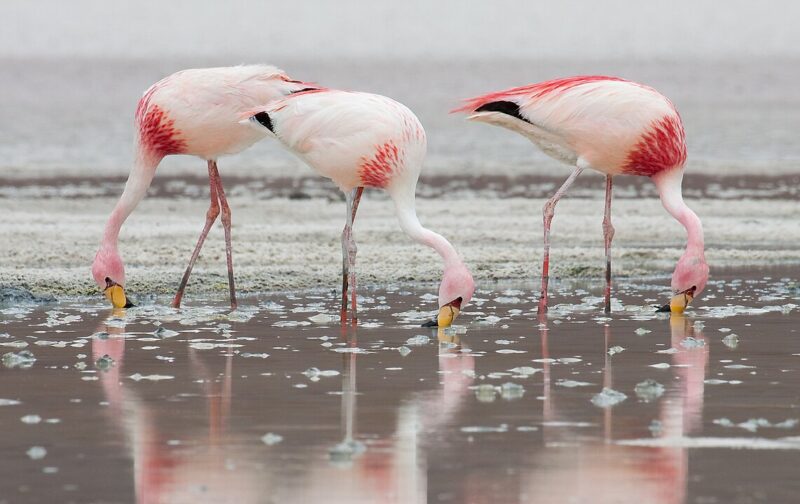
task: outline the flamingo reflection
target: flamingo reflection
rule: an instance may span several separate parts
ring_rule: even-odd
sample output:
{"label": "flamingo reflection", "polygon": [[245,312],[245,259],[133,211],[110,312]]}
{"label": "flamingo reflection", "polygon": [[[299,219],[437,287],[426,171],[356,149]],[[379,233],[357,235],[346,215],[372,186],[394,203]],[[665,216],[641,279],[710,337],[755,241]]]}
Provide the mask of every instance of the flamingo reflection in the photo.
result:
{"label": "flamingo reflection", "polygon": [[[439,349],[437,360],[441,380],[439,388],[413,394],[409,400],[400,402],[394,433],[387,437],[361,437],[358,432],[358,407],[357,368],[358,360],[365,358],[356,353],[345,353],[342,359],[341,441],[329,449],[329,463],[325,465],[317,464],[312,466],[303,486],[275,496],[276,502],[377,502],[391,504],[427,502],[430,451],[425,448],[430,439],[448,428],[469,395],[475,366],[474,357],[461,351],[463,345],[459,337],[448,333],[440,327],[437,334]],[[357,333],[355,329],[344,338],[349,347],[357,347]]]}
{"label": "flamingo reflection", "polygon": [[[371,502],[392,503],[425,502],[428,487],[427,440],[448,426],[468,396],[475,365],[473,356],[460,352],[462,346],[457,337],[439,333],[441,345],[437,360],[441,378],[440,386],[433,390],[412,393],[395,411],[396,426],[390,435],[360,434],[358,427],[360,412],[358,406],[358,360],[366,358],[356,353],[343,353],[341,364],[340,442],[314,445],[313,450],[328,456],[311,457],[311,463],[304,464],[296,484],[278,480],[285,471],[280,459],[268,448],[231,427],[233,387],[233,356],[229,351],[222,359],[203,357],[204,353],[189,349],[189,370],[192,382],[197,383],[206,406],[205,431],[197,431],[196,421],[188,422],[173,442],[165,433],[165,425],[197,416],[185,406],[191,402],[173,402],[165,409],[163,396],[154,402],[145,398],[157,385],[145,382],[138,384],[126,378],[125,327],[104,326],[100,329],[109,333],[108,337],[95,337],[91,343],[94,359],[109,355],[116,364],[100,375],[103,392],[109,404],[109,417],[123,435],[127,452],[132,460],[136,502],[142,504],[197,502],[231,503],[284,502]],[[348,345],[357,347],[357,335],[354,329],[346,338]]]}
{"label": "flamingo reflection", "polygon": [[[107,355],[114,360],[114,365],[99,374],[102,388],[109,405],[108,413],[123,435],[127,449],[133,463],[134,488],[137,503],[144,504],[197,502],[234,503],[262,502],[261,497],[268,493],[267,483],[263,477],[251,471],[231,471],[229,460],[247,458],[241,444],[234,439],[228,430],[231,408],[232,386],[232,353],[227,353],[221,380],[193,350],[189,350],[190,371],[196,382],[201,384],[202,395],[206,398],[207,428],[205,434],[190,433],[193,438],[179,441],[191,445],[191,448],[176,449],[158,428],[158,415],[148,402],[135,391],[136,387],[121,379],[125,365],[125,327],[102,324],[99,335],[92,339],[92,355],[95,360]],[[171,413],[179,413],[177,406]]]}
{"label": "flamingo reflection", "polygon": [[[569,419],[559,414],[550,377],[548,329],[546,320],[542,320],[540,326],[542,355],[545,359],[543,394],[544,439],[546,444],[556,440],[573,440],[565,445],[547,450],[547,465],[527,474],[520,490],[520,502],[564,502],[677,504],[685,501],[689,470],[688,450],[683,447],[646,448],[621,446],[613,443],[618,438],[613,428],[629,431],[636,428],[627,424],[628,417],[614,421],[615,408],[605,408],[602,413],[602,429],[604,442],[600,445],[574,441],[579,432],[561,427],[547,427]],[[686,348],[681,344],[689,335],[704,342],[702,334],[696,330],[690,320],[679,314],[673,314],[669,320],[670,342],[676,350],[672,355],[673,379],[668,382],[665,396],[659,401],[660,436],[686,436],[701,425],[705,378],[708,360],[708,345]],[[613,327],[609,324],[604,327],[605,355],[602,387],[614,388],[613,359],[607,353],[613,342]],[[626,390],[628,401],[636,400],[632,393]]]}

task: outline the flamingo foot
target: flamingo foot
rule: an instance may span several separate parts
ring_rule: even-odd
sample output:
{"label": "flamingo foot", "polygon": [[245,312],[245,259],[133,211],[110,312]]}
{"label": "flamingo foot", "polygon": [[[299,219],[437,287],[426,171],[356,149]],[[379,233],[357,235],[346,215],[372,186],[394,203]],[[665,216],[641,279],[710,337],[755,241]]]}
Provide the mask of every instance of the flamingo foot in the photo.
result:
{"label": "flamingo foot", "polygon": [[548,310],[546,298],[542,297],[539,302],[538,306],[537,313],[541,315],[546,314]]}
{"label": "flamingo foot", "polygon": [[182,297],[183,292],[177,292],[171,304],[171,308],[179,309],[181,305]]}

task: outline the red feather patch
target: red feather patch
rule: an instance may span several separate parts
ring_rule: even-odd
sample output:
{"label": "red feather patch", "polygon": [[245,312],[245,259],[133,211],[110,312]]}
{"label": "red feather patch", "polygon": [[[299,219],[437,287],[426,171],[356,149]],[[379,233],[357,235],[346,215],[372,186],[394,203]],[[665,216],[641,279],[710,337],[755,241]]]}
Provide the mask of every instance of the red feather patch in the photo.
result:
{"label": "red feather patch", "polygon": [[643,176],[651,176],[662,171],[681,166],[685,163],[687,156],[685,141],[685,132],[679,116],[675,115],[668,115],[654,122],[627,156],[626,164],[623,168],[624,173]]}
{"label": "red feather patch", "polygon": [[359,174],[363,186],[381,188],[386,187],[394,172],[399,167],[399,149],[393,141],[388,141],[378,147],[375,155],[370,159],[363,158],[361,166],[359,168]]}
{"label": "red feather patch", "polygon": [[155,105],[148,108],[146,113],[142,110],[137,110],[140,144],[142,148],[153,154],[164,156],[172,154],[179,154],[185,151],[186,145],[185,140],[181,139],[179,133],[174,126],[174,120],[169,119],[161,108]]}

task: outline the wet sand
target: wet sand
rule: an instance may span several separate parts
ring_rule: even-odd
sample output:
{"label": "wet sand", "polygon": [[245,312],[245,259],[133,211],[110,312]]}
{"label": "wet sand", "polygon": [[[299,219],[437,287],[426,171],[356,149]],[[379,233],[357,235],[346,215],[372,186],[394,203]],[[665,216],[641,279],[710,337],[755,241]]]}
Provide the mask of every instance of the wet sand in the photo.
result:
{"label": "wet sand", "polygon": [[[661,301],[662,282],[618,282],[614,314],[601,314],[601,292],[596,282],[555,281],[550,316],[541,322],[535,316],[535,299],[523,284],[480,289],[455,330],[439,333],[417,327],[435,303],[425,288],[398,286],[363,290],[361,327],[342,331],[337,322],[320,322],[319,314],[336,313],[337,297],[326,290],[245,297],[237,313],[195,297],[181,312],[150,304],[115,313],[97,301],[1,308],[0,342],[2,353],[30,350],[37,360],[30,366],[0,366],[0,421],[5,437],[0,452],[0,502],[432,502],[584,502],[651,503],[796,502],[800,494],[795,462],[800,445],[798,395],[800,279],[793,268],[776,268],[743,274],[718,271],[700,302],[683,316],[656,315],[649,305]],[[594,405],[605,386],[628,396],[616,405]],[[663,387],[638,387],[649,378]]]}

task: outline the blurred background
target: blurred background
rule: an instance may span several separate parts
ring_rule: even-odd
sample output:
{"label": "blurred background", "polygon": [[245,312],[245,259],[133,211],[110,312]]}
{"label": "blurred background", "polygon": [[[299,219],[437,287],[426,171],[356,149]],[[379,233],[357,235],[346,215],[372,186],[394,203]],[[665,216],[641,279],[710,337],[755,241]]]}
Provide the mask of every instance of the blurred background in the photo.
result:
{"label": "blurred background", "polygon": [[[410,0],[405,2],[308,0],[298,3],[253,0],[201,1],[4,0],[0,5],[1,116],[0,167],[6,175],[77,174],[124,175],[131,160],[133,111],[142,92],[155,81],[182,68],[260,62],[275,64],[294,76],[326,85],[385,93],[405,103],[419,115],[429,132],[429,174],[490,169],[515,173],[531,170],[531,159],[541,167],[553,166],[523,138],[496,129],[464,124],[462,118],[447,114],[463,97],[564,75],[587,73],[612,74],[644,82],[662,91],[676,103],[686,122],[691,169],[714,173],[797,170],[800,158],[794,135],[800,128],[799,74],[800,34],[791,20],[800,18],[800,4],[787,0],[766,2],[694,0],[664,2],[596,1],[508,1],[479,2]],[[227,173],[296,174],[297,162],[266,141],[222,166]],[[163,166],[204,168],[194,160],[172,158]]]}

